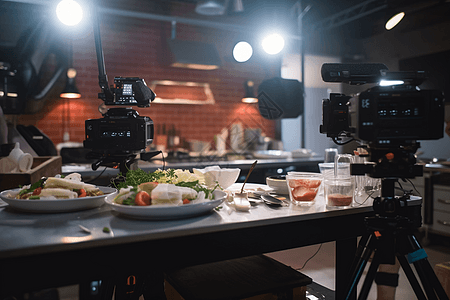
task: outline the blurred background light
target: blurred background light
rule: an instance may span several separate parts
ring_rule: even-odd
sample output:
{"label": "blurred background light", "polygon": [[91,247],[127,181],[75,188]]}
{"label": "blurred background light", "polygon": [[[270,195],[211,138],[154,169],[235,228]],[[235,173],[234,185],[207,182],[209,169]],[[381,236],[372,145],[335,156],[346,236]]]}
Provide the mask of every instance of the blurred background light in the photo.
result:
{"label": "blurred background light", "polygon": [[404,84],[404,81],[400,80],[381,80],[379,83],[380,86],[385,86],[400,85]]}
{"label": "blurred background light", "polygon": [[395,15],[388,20],[385,25],[386,30],[390,30],[396,26],[403,18],[405,15],[405,13],[404,12],[400,12]]}
{"label": "blurred background light", "polygon": [[281,35],[277,34],[271,34],[263,39],[262,44],[262,46],[265,52],[272,55],[277,54],[283,50],[285,43],[284,39]]}
{"label": "blurred background light", "polygon": [[82,19],[83,15],[83,11],[81,6],[76,1],[72,0],[61,0],[63,1],[59,2],[56,8],[56,13],[59,20],[64,24],[68,26],[74,26],[78,24]]}
{"label": "blurred background light", "polygon": [[253,53],[253,51],[252,46],[248,43],[244,41],[241,41],[236,44],[233,49],[233,55],[234,59],[238,62],[244,62],[250,59]]}

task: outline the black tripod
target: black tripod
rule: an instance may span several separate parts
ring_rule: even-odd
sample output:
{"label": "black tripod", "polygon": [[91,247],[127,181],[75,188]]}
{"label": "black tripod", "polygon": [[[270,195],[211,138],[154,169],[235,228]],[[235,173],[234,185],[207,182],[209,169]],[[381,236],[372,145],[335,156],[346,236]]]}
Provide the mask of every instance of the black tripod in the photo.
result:
{"label": "black tripod", "polygon": [[[369,233],[362,237],[358,246],[357,252],[350,271],[352,275],[346,299],[355,294],[356,288],[367,263],[374,252],[374,255],[359,295],[358,299],[366,299],[371,287],[380,264],[394,264],[396,256],[418,299],[438,299],[445,300],[449,299],[428,261],[426,252],[420,245],[413,233],[415,228],[421,227],[421,198],[412,199],[408,196],[400,197],[394,197],[394,185],[398,178],[384,178],[382,182],[381,197],[376,198],[373,205],[376,216],[364,219]],[[420,279],[421,286],[410,265],[413,264]]]}

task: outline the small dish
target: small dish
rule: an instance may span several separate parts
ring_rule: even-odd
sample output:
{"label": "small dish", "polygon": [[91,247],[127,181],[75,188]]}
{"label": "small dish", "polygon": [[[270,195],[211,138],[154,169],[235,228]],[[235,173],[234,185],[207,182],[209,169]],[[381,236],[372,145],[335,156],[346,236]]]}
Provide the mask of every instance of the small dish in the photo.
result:
{"label": "small dish", "polygon": [[218,183],[222,189],[226,189],[236,182],[240,174],[241,168],[221,168],[218,166],[211,166],[203,169],[193,169],[194,173],[199,173],[203,175],[205,179],[205,183],[208,187],[212,188]]}
{"label": "small dish", "polygon": [[272,188],[274,193],[284,195],[288,195],[289,191],[288,186],[286,180],[286,175],[273,175],[275,176],[270,176],[266,178],[266,184],[271,188]]}

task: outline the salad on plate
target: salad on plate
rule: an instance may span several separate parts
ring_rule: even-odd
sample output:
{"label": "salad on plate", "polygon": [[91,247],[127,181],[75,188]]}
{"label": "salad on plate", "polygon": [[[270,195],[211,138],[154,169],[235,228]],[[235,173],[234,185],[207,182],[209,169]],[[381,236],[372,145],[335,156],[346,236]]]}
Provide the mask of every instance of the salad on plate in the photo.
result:
{"label": "salad on plate", "polygon": [[30,200],[46,200],[69,199],[73,199],[85,197],[92,197],[104,195],[104,193],[97,186],[83,182],[80,173],[72,173],[66,176],[58,175],[54,177],[43,178],[33,184],[22,186],[14,197],[15,199]]}
{"label": "salad on plate", "polygon": [[188,170],[175,169],[161,170],[160,169],[153,172],[146,172],[141,169],[127,171],[126,177],[120,175],[112,182],[120,182],[115,185],[119,192],[112,202],[115,204],[133,206],[175,206],[200,203],[212,200],[214,199],[214,191],[221,188],[218,183],[212,187],[205,186],[205,179],[203,175],[192,173]]}

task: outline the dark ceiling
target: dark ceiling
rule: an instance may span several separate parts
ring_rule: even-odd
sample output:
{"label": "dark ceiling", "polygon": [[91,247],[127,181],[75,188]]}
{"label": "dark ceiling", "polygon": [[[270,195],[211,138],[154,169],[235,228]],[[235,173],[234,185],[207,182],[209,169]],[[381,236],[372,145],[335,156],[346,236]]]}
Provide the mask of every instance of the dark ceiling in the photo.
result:
{"label": "dark ceiling", "polygon": [[[227,0],[227,10],[223,16],[208,17],[195,15],[194,9],[196,4],[203,1],[187,0],[174,0],[169,2],[173,6],[178,3],[191,5],[193,11],[185,11],[191,17],[197,17],[226,22],[228,21],[235,22],[236,18],[241,18],[253,23],[269,20],[281,23],[285,23],[295,31],[297,25],[296,16],[298,16],[297,4],[301,3],[303,9],[307,7],[310,9],[303,16],[304,32],[329,31],[343,33],[349,37],[358,39],[365,38],[384,32],[384,24],[393,13],[399,11],[405,11],[407,16],[396,30],[409,31],[443,22],[450,22],[450,0],[368,0],[364,1],[358,0],[304,0],[300,1],[290,0],[242,0],[244,11],[240,13],[233,12],[234,0]],[[168,2],[160,0],[155,3],[167,3]]]}
{"label": "dark ceiling", "polygon": [[[204,20],[223,24],[238,25],[249,28],[248,34],[253,35],[263,27],[272,28],[281,26],[291,34],[300,37],[298,26],[298,16],[303,12],[303,35],[309,41],[320,37],[325,43],[328,39],[345,40],[346,44],[351,44],[352,39],[363,39],[385,32],[384,25],[388,17],[398,10],[403,10],[408,14],[395,30],[399,32],[410,31],[444,22],[450,22],[450,0],[311,0],[242,0],[244,11],[239,13],[233,11],[235,0],[221,0],[227,3],[227,10],[223,15],[215,16],[207,16],[196,14],[195,7],[201,1],[195,0],[98,0],[100,6],[120,10],[129,10],[158,15],[175,16],[190,19]],[[9,39],[6,33],[0,32],[0,42],[4,42]],[[4,27],[10,22],[2,17],[0,24]],[[39,3],[45,0],[28,0],[28,3]],[[2,2],[10,7],[15,0],[11,2]],[[15,4],[25,6],[21,1],[17,0]],[[17,14],[9,15],[18,18]],[[143,1],[146,5],[142,5]]]}

